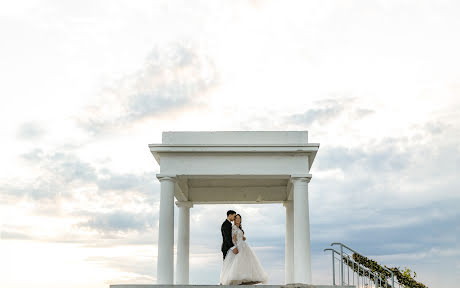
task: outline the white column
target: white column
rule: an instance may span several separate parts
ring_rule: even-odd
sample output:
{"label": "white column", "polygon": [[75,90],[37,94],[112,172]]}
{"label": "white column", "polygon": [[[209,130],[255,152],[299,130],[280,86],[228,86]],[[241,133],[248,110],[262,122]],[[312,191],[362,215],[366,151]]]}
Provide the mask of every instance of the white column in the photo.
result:
{"label": "white column", "polygon": [[177,251],[176,274],[176,284],[189,284],[189,253],[190,231],[190,208],[194,206],[192,202],[181,202],[177,201],[176,204],[179,208],[179,214]]}
{"label": "white column", "polygon": [[286,209],[286,225],[285,248],[285,284],[294,283],[294,269],[294,234],[293,236],[294,229],[293,224],[294,226],[294,214],[293,205],[292,201],[285,201],[283,204]]}
{"label": "white column", "polygon": [[156,175],[161,184],[159,229],[158,244],[157,278],[157,284],[173,284],[174,276],[174,193],[175,177],[169,176],[160,176]]}
{"label": "white column", "polygon": [[294,249],[295,253],[294,262],[294,283],[312,284],[311,261],[310,234],[309,212],[308,197],[308,184],[311,178],[307,177],[291,177],[293,184],[294,225]]}

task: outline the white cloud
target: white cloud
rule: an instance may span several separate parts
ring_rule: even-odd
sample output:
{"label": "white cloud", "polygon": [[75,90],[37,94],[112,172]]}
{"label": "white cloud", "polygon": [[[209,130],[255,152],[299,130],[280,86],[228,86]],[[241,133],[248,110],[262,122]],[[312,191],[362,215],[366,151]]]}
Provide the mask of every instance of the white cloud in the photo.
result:
{"label": "white cloud", "polygon": [[217,75],[212,62],[198,53],[193,47],[189,47],[184,43],[177,43],[164,47],[155,48],[149,54],[143,67],[134,73],[119,80],[113,86],[105,89],[102,96],[93,105],[87,106],[85,112],[76,116],[76,120],[78,124],[93,135],[109,131],[128,128],[137,122],[154,117],[165,117],[172,118],[171,114],[180,114],[193,107],[206,106],[205,96],[217,83]]}

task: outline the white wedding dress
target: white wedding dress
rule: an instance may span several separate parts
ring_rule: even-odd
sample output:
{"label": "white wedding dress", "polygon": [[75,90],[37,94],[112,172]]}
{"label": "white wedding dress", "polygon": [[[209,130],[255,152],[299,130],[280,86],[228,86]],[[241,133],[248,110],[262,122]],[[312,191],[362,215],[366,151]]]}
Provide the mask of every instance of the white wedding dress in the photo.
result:
{"label": "white wedding dress", "polygon": [[243,239],[243,231],[236,226],[232,224],[232,240],[236,234],[236,241],[233,240],[233,244],[238,248],[239,253],[235,254],[229,249],[224,260],[220,276],[220,283],[223,285],[236,285],[249,282],[252,284],[261,283],[265,284],[268,280],[268,276],[263,269],[257,257],[248,244]]}

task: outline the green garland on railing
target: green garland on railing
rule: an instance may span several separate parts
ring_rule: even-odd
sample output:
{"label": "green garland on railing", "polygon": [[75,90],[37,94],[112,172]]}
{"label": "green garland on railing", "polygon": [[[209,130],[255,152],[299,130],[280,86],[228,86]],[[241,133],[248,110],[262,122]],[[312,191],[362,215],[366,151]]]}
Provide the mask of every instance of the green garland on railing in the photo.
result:
{"label": "green garland on railing", "polygon": [[401,272],[398,268],[391,268],[398,280],[398,282],[406,287],[415,288],[428,288],[425,285],[415,280],[409,275],[406,273]]}
{"label": "green garland on railing", "polygon": [[[351,262],[351,259],[347,256],[343,256],[344,262],[355,272],[359,275],[365,277],[367,277],[371,279],[371,281],[375,283],[376,278],[377,276],[377,281],[379,285],[379,286],[384,287],[384,285],[386,281],[385,277],[386,275],[383,273],[379,273],[379,271],[373,270],[367,266],[364,267],[368,267],[370,271],[365,271],[361,268],[362,269],[359,269],[357,263],[359,263],[355,258],[355,263]],[[388,277],[387,278],[391,277],[391,274],[387,272],[390,276],[386,276]],[[360,263],[363,265],[365,264]],[[373,274],[369,273],[372,272]]]}
{"label": "green garland on railing", "polygon": [[[362,256],[356,253],[353,253],[352,257],[355,262],[364,266],[370,270],[373,273],[377,274],[377,282],[380,279],[381,286],[383,287],[384,283],[391,278],[391,273],[386,270],[380,265],[375,261],[364,256]],[[427,286],[414,280],[410,274],[409,268],[402,272],[400,269],[395,267],[391,268],[386,266],[384,267],[393,272],[395,277],[402,286],[409,288],[428,288]],[[359,272],[357,266],[353,264],[347,256],[343,256],[343,259],[348,266],[352,268],[355,272]],[[363,276],[368,277],[375,282],[374,276],[369,274],[367,271],[363,271],[360,268],[359,275]],[[414,275],[415,278],[415,272]]]}

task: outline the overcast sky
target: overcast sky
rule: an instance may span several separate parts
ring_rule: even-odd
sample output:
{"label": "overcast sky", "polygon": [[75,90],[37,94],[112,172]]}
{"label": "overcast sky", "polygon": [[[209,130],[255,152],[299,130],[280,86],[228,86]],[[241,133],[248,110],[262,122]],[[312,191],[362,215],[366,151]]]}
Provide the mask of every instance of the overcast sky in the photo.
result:
{"label": "overcast sky", "polygon": [[[390,267],[408,267],[418,273],[416,279],[431,287],[455,287],[460,281],[460,112],[460,5],[458,1],[138,1],[0,1],[0,136],[0,210],[1,228],[0,287],[102,287],[124,283],[155,283],[160,182],[154,177],[160,168],[148,150],[149,143],[161,143],[161,131],[268,130],[309,130],[309,141],[321,145],[311,171],[313,178],[309,185],[313,278],[315,284],[331,284],[330,256],[321,251],[334,241],[342,242]],[[274,284],[284,283],[284,207],[280,205],[233,205],[195,206],[191,211],[191,284],[218,284],[221,265],[219,228],[229,207],[241,212],[249,244],[253,247]]]}

